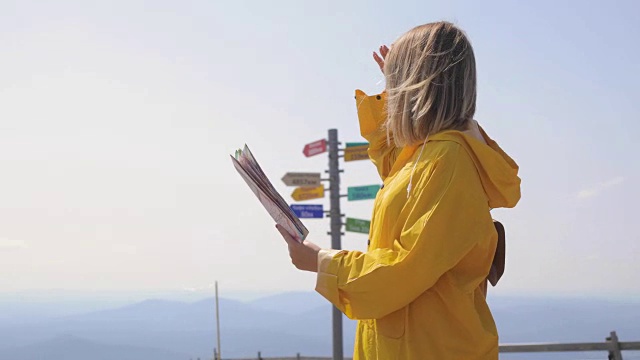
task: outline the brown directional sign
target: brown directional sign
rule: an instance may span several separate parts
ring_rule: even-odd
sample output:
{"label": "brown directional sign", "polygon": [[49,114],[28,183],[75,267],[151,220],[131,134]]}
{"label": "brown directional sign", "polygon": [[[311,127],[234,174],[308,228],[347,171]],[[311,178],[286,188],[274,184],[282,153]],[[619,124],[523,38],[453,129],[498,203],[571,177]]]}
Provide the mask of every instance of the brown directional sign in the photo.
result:
{"label": "brown directional sign", "polygon": [[313,187],[318,187],[321,183],[321,173],[305,173],[287,172],[281,180],[288,186]]}
{"label": "brown directional sign", "polygon": [[354,146],[345,148],[344,153],[344,161],[346,162],[350,161],[367,160],[369,159],[368,152],[368,145],[361,145],[359,146]]}

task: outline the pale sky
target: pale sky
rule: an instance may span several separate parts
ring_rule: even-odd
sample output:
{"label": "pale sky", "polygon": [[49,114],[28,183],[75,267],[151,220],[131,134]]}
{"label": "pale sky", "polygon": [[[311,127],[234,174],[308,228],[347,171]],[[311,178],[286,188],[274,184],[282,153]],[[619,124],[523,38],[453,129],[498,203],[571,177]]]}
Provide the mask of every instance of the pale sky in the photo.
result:
{"label": "pale sky", "polygon": [[[216,279],[227,292],[313,290],[315,275],[295,270],[270,218],[233,168],[228,155],[246,142],[288,201],[291,190],[279,180],[286,171],[325,171],[327,156],[306,159],[301,152],[306,143],[326,137],[327,128],[338,128],[341,141],[360,141],[353,95],[357,87],[371,94],[382,91],[385,83],[370,53],[418,24],[438,20],[451,20],[467,32],[475,48],[479,75],[478,121],[521,166],[523,199],[516,209],[493,213],[507,227],[507,270],[495,294],[640,296],[640,236],[637,229],[640,199],[639,122],[639,5],[632,1],[510,1],[489,3],[473,1],[144,1],[0,1],[0,275],[0,294],[57,289],[90,292],[191,291],[209,294]],[[342,187],[380,183],[371,164],[365,161],[345,164]],[[328,248],[328,220],[308,220],[309,239]],[[369,219],[373,201],[344,202],[342,211],[351,217]],[[367,236],[348,232],[342,247],[365,250]]]}

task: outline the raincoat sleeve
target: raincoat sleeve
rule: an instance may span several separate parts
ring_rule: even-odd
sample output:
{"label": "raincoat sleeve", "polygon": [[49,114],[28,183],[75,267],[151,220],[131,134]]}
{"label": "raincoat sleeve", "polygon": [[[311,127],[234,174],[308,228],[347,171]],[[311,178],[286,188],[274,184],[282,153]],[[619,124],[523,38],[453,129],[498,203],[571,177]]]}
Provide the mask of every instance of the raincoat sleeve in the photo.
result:
{"label": "raincoat sleeve", "polygon": [[[405,208],[409,213],[398,238],[394,240],[392,247],[374,249],[366,253],[355,251],[320,251],[316,290],[352,319],[379,319],[406,306],[437,283],[440,277],[462,260],[479,242],[478,230],[484,231],[484,227],[492,225],[486,197],[472,161],[465,151],[456,146],[448,151],[420,174],[420,178]],[[407,196],[403,190],[398,196]]]}
{"label": "raincoat sleeve", "polygon": [[387,114],[385,110],[386,102],[386,92],[376,95],[369,96],[360,90],[356,90],[356,102],[361,134],[369,143],[368,155],[377,168],[380,175],[383,181],[387,177],[401,149],[394,145],[392,134],[388,134],[384,126]]}

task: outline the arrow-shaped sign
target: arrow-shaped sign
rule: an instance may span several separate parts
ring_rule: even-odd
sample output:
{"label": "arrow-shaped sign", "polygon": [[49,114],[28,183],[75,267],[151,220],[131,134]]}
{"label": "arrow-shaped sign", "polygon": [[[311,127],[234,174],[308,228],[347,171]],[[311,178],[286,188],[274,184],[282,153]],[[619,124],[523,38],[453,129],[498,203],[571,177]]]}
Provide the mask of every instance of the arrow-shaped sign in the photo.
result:
{"label": "arrow-shaped sign", "polygon": [[365,160],[369,160],[368,149],[368,145],[361,145],[357,146],[348,147],[344,149],[344,161],[346,162],[350,161]]}
{"label": "arrow-shaped sign", "polygon": [[322,185],[317,187],[299,187],[294,190],[291,196],[295,201],[301,201],[315,199],[324,197],[324,186]]}
{"label": "arrow-shaped sign", "polygon": [[370,230],[370,227],[371,221],[351,218],[347,218],[346,221],[346,231],[362,233],[368,234]]}
{"label": "arrow-shaped sign", "polygon": [[380,185],[370,185],[368,186],[348,187],[348,201],[364,200],[371,199],[375,199],[376,196],[381,187]]}
{"label": "arrow-shaped sign", "polygon": [[287,172],[281,180],[288,186],[314,187],[318,187],[321,183],[321,173],[301,173]]}
{"label": "arrow-shaped sign", "polygon": [[323,205],[304,205],[294,204],[290,206],[290,207],[295,214],[300,218],[324,218],[324,214]]}
{"label": "arrow-shaped sign", "polygon": [[309,157],[323,153],[327,151],[327,143],[326,139],[322,139],[305,145],[303,152],[306,157]]}

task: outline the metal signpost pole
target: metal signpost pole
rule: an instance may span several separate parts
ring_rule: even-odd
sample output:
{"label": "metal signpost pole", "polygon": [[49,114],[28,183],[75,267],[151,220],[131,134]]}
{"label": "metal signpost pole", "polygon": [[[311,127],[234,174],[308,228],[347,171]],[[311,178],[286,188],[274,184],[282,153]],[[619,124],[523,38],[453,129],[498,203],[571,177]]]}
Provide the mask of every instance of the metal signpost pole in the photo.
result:
{"label": "metal signpost pole", "polygon": [[[341,249],[342,221],[342,216],[340,208],[340,181],[338,132],[337,129],[330,129],[328,132],[329,181],[330,197],[330,203],[331,243],[332,249]],[[332,323],[333,327],[333,360],[343,360],[343,339],[342,312],[334,306],[333,311]]]}

